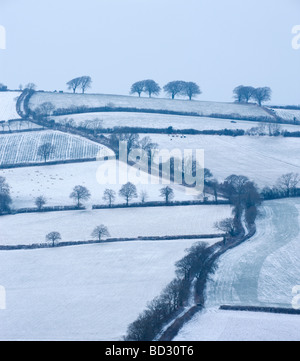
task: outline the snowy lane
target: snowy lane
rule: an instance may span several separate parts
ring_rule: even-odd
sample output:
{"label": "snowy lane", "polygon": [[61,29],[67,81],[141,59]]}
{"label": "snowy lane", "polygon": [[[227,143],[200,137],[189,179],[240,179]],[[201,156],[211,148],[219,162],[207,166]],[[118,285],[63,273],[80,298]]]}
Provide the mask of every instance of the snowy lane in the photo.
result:
{"label": "snowy lane", "polygon": [[[258,221],[256,234],[253,238],[222,256],[218,265],[219,267],[214,277],[212,282],[209,282],[207,290],[207,307],[218,306],[222,304],[265,305],[277,305],[291,307],[291,293],[292,289],[297,283],[297,279],[291,277],[285,285],[278,286],[276,277],[271,267],[264,266],[270,255],[282,253],[282,248],[299,237],[298,208],[300,202],[293,200],[281,200],[264,203],[262,218]],[[300,258],[300,242],[296,251]],[[287,271],[291,265],[287,264],[284,267]],[[298,270],[300,275],[300,263],[298,263]],[[282,293],[285,293],[287,297],[283,298]],[[284,291],[281,287],[285,287]]]}

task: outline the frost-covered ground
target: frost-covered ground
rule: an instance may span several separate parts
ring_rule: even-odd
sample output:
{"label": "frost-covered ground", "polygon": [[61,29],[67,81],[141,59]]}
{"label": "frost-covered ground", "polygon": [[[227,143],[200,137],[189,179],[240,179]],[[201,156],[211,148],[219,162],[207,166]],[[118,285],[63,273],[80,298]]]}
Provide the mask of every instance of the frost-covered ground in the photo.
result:
{"label": "frost-covered ground", "polygon": [[[136,184],[138,192],[138,198],[132,200],[135,202],[140,202],[140,193],[145,190],[148,196],[147,201],[164,201],[160,194],[160,189],[165,186],[158,182],[157,178],[151,177],[146,173],[142,172],[138,172],[125,164],[117,161],[118,177],[106,177],[106,165],[104,169],[102,162],[92,162],[54,165],[8,169],[0,170],[0,176],[5,177],[11,188],[11,193],[14,208],[34,207],[34,199],[42,194],[47,200],[47,205],[53,206],[64,205],[73,205],[74,201],[69,196],[75,186],[80,185],[87,187],[91,194],[91,199],[85,203],[89,208],[95,204],[106,204],[103,198],[103,194],[106,188],[113,189],[116,193],[116,204],[125,204],[125,199],[120,197],[118,193],[122,185],[130,181]],[[195,196],[189,193],[187,188],[179,185],[171,185],[174,191],[175,200],[179,201],[190,200],[195,200]],[[110,160],[107,164],[107,168],[113,170],[114,165]]]}
{"label": "frost-covered ground", "polygon": [[300,316],[294,315],[288,315],[260,313],[240,312],[223,311],[215,310],[213,311],[209,310],[198,314],[188,323],[183,328],[173,341],[300,341]]}
{"label": "frost-covered ground", "polygon": [[243,305],[270,306],[292,308],[293,295],[292,290],[296,285],[300,285],[300,215],[300,199],[290,199],[265,202],[262,211],[262,215],[257,224],[257,233],[253,238],[222,256],[220,259],[216,273],[208,283],[206,295],[206,311],[202,314],[196,315],[190,323],[183,327],[177,339],[263,339],[300,340],[300,316],[268,315],[227,312],[217,310],[220,305]]}
{"label": "frost-covered ground", "polygon": [[140,98],[132,96],[106,95],[100,94],[74,94],[66,93],[62,94],[56,93],[36,93],[30,100],[29,105],[31,109],[34,109],[45,102],[52,102],[56,108],[61,108],[80,107],[84,106],[89,108],[110,106],[108,107],[122,107],[142,109],[165,110],[184,112],[194,112],[200,115],[223,114],[236,114],[242,117],[245,116],[262,117],[271,117],[265,110],[254,104],[245,104],[227,103],[200,101],[195,100],[191,101],[187,100],[173,100],[161,98],[150,98],[144,97]]}
{"label": "frost-covered ground", "polygon": [[300,121],[300,110],[281,109],[274,109],[276,108],[272,109],[276,114],[277,115],[283,119],[287,121],[293,121],[295,120]]}
{"label": "frost-covered ground", "polygon": [[49,157],[48,161],[57,161],[77,159],[95,158],[100,150],[106,150],[109,154],[109,150],[105,147],[81,137],[68,134],[56,131],[36,131],[34,132],[0,135],[0,165],[10,165],[22,163],[33,163],[44,162],[44,160],[38,153],[39,146],[49,142],[54,148],[54,152]]}
{"label": "frost-covered ground", "polygon": [[[99,113],[93,113],[75,114],[67,116],[50,117],[60,124],[72,119],[75,123],[77,127],[87,121],[94,121],[103,120],[103,128],[124,127],[155,128],[167,128],[171,126],[175,129],[183,130],[188,129],[193,129],[201,131],[206,130],[238,129],[247,130],[260,125],[257,122],[236,120],[201,117],[169,115],[159,114],[138,113],[118,112]],[[288,125],[281,125],[282,128],[292,132],[293,131],[300,131],[300,126],[286,124]]]}
{"label": "frost-covered ground", "polygon": [[0,121],[6,121],[12,119],[19,119],[20,117],[16,111],[16,105],[17,99],[21,93],[19,92],[13,92],[7,91],[9,92],[0,92]]}
{"label": "frost-covered ground", "polygon": [[102,223],[107,226],[112,237],[122,237],[165,236],[215,234],[221,233],[213,227],[215,223],[231,215],[231,211],[230,207],[225,205],[215,206],[200,206],[162,207],[158,207],[119,209],[113,209],[41,213],[21,214],[4,216],[0,217],[0,244],[4,245],[19,244],[45,243],[45,236],[49,233],[55,231],[61,233],[62,241],[84,241],[92,239],[91,234],[94,229]]}
{"label": "frost-covered ground", "polygon": [[278,177],[286,173],[293,172],[297,173],[300,172],[300,157],[299,159],[300,144],[298,138],[268,137],[252,137],[248,136],[238,137],[191,135],[185,136],[187,137],[151,134],[151,139],[158,144],[160,149],[178,149],[182,150],[187,149],[204,149],[205,163],[205,167],[210,169],[216,178],[222,180],[232,174],[240,174],[248,177],[258,183],[261,188],[267,185],[274,185]]}
{"label": "frost-covered ground", "polygon": [[6,288],[7,296],[7,310],[0,310],[0,340],[120,340],[126,333],[128,325],[135,320],[146,307],[147,303],[160,294],[162,290],[175,276],[175,262],[183,257],[185,249],[191,246],[196,240],[177,240],[179,241],[149,242],[135,242],[92,245],[30,251],[18,251],[0,252],[0,284]]}

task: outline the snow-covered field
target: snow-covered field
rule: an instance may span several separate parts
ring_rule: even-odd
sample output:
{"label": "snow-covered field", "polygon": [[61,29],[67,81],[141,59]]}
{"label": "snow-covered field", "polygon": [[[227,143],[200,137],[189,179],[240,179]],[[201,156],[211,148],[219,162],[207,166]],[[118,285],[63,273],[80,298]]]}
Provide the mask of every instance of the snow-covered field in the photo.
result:
{"label": "snow-covered field", "polygon": [[[277,339],[290,340],[295,339],[300,340],[300,316],[271,315],[230,313],[217,311],[219,305],[235,305],[274,306],[292,308],[293,295],[292,291],[295,286],[300,285],[300,199],[290,199],[265,202],[262,211],[262,216],[257,223],[257,233],[253,238],[222,256],[216,273],[208,283],[206,295],[206,311],[202,314],[196,315],[193,320],[182,329],[177,339],[185,339],[189,337],[200,340],[205,339]],[[211,327],[207,329],[207,322],[210,322]]]}
{"label": "snow-covered field", "polygon": [[54,152],[50,156],[48,160],[51,161],[56,161],[78,159],[95,158],[100,150],[104,150],[106,147],[80,137],[56,131],[42,131],[38,132],[31,132],[0,135],[0,165],[27,163],[33,163],[44,162],[44,159],[38,155],[38,150],[39,146],[45,143],[51,143],[54,147]]}
{"label": "snow-covered field", "polygon": [[269,314],[265,313],[238,312],[214,310],[213,311],[209,310],[198,314],[188,323],[182,329],[179,334],[175,337],[173,341],[300,341],[300,316],[294,315]]}
{"label": "snow-covered field", "polygon": [[[75,114],[67,116],[63,116],[51,117],[58,123],[65,123],[66,121],[73,120],[76,126],[80,126],[86,122],[102,120],[103,122],[103,128],[108,129],[116,127],[127,127],[150,128],[167,128],[171,126],[175,129],[181,130],[190,129],[201,130],[207,130],[237,129],[248,130],[261,124],[250,121],[235,121],[228,119],[222,119],[202,117],[184,116],[158,114],[138,113],[116,112],[102,113],[93,113]],[[288,125],[282,125],[282,128],[290,131],[300,131],[300,126],[286,124]]]}
{"label": "snow-covered field", "polygon": [[235,114],[244,117],[271,117],[265,110],[254,104],[244,105],[246,104],[227,103],[200,101],[177,100],[173,100],[161,98],[148,98],[144,97],[140,98],[132,96],[106,95],[98,94],[74,94],[66,93],[62,94],[56,93],[47,93],[37,92],[30,100],[29,105],[31,109],[35,109],[44,102],[50,102],[57,108],[86,107],[90,108],[110,106],[111,107],[119,107],[143,109],[164,110],[183,112],[193,112],[205,116],[213,114]]}
{"label": "snow-covered field", "polygon": [[[103,122],[103,128],[108,129],[116,127],[129,127],[166,129],[171,126],[175,129],[181,130],[194,129],[199,131],[208,130],[237,129],[248,130],[261,124],[251,121],[246,121],[214,118],[190,116],[182,116],[158,114],[138,113],[116,112],[101,113],[93,113],[75,114],[67,116],[50,117],[58,123],[64,123],[72,119],[78,127],[86,122],[102,120]],[[300,131],[300,126],[286,124],[288,125],[281,125],[282,129],[290,131]]]}
{"label": "snow-covered field", "polygon": [[0,244],[4,245],[19,244],[45,243],[45,236],[52,231],[56,231],[60,233],[63,241],[84,241],[92,239],[91,234],[94,229],[102,223],[107,226],[112,237],[123,238],[131,237],[192,235],[213,234],[219,234],[220,232],[214,228],[214,223],[231,216],[231,208],[225,205],[217,206],[200,206],[163,207],[149,208],[110,209],[98,210],[74,211],[22,214],[4,216],[0,217]]}
{"label": "snow-covered field", "polygon": [[147,241],[81,246],[63,248],[29,251],[18,251],[0,252],[0,284],[6,288],[7,298],[7,310],[0,310],[0,340],[120,340],[126,333],[128,325],[135,320],[146,307],[147,303],[160,294],[162,290],[175,276],[175,262],[183,257],[185,249],[191,246],[196,240],[180,240],[176,241],[152,242]]}
{"label": "snow-covered field", "polygon": [[[89,208],[94,204],[105,204],[103,199],[103,194],[106,188],[113,189],[116,193],[116,204],[125,204],[125,199],[120,197],[118,193],[122,185],[130,181],[136,185],[138,192],[138,198],[133,199],[134,202],[140,202],[140,193],[145,190],[148,196],[147,201],[164,201],[160,196],[160,190],[164,185],[158,182],[156,177],[151,177],[146,173],[136,171],[122,163],[117,162],[117,171],[118,177],[110,178],[106,178],[106,168],[113,170],[112,165],[108,164],[103,166],[103,162],[91,162],[68,164],[53,165],[33,167],[6,169],[0,170],[0,176],[5,177],[7,182],[11,188],[11,193],[14,208],[34,207],[34,199],[42,194],[47,200],[47,205],[51,206],[66,205],[73,205],[74,201],[68,197],[75,186],[80,185],[85,186],[91,192],[91,198],[86,204]],[[171,185],[174,191],[175,201],[195,200],[195,196],[189,193],[187,188],[179,185]]]}
{"label": "snow-covered field", "polygon": [[295,120],[300,121],[300,110],[281,109],[279,109],[273,108],[275,109],[271,109],[276,113],[276,115],[287,121],[293,121]]}
{"label": "snow-covered field", "polygon": [[187,135],[186,137],[178,136],[161,135],[151,134],[150,136],[153,141],[159,144],[160,149],[178,149],[182,150],[187,149],[204,149],[205,163],[205,167],[210,169],[216,178],[222,180],[232,174],[240,174],[248,177],[256,182],[261,187],[268,185],[274,185],[278,177],[286,173],[293,172],[298,173],[300,170],[300,157],[299,159],[300,144],[298,138],[268,137],[252,137],[248,136],[238,137],[191,135]]}
{"label": "snow-covered field", "polygon": [[16,103],[18,98],[21,93],[19,92],[13,92],[7,91],[9,92],[0,92],[0,121],[6,121],[12,119],[19,119],[20,117],[16,111]]}

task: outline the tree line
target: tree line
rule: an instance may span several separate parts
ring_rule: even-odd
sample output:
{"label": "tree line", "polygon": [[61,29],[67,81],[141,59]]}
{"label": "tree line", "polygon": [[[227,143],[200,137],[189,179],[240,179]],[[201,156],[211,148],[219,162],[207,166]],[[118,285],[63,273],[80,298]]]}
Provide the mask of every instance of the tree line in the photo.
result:
{"label": "tree line", "polygon": [[208,274],[212,274],[215,269],[208,261],[213,251],[204,242],[198,242],[186,251],[186,255],[183,259],[176,263],[176,277],[163,291],[161,295],[148,304],[147,308],[144,312],[140,314],[136,321],[129,325],[127,332],[127,334],[124,339],[126,341],[152,341],[159,333],[164,325],[174,317],[177,313],[186,303],[190,294],[191,280],[195,278],[200,280],[203,272],[207,271]]}
{"label": "tree line", "polygon": [[[193,82],[177,81],[173,81],[166,84],[163,88],[164,92],[172,97],[172,99],[175,99],[175,96],[187,96],[191,101],[194,96],[199,95],[202,93],[199,86]],[[134,83],[131,87],[130,94],[138,94],[139,98],[144,93],[148,94],[150,98],[154,95],[159,95],[162,90],[158,83],[153,80],[147,79],[149,80],[144,80]]]}
{"label": "tree line", "polygon": [[263,87],[255,88],[251,86],[245,86],[241,85],[237,87],[233,90],[235,100],[239,103],[248,103],[252,99],[257,102],[259,106],[262,106],[262,103],[271,100],[272,92],[271,88],[267,87]]}

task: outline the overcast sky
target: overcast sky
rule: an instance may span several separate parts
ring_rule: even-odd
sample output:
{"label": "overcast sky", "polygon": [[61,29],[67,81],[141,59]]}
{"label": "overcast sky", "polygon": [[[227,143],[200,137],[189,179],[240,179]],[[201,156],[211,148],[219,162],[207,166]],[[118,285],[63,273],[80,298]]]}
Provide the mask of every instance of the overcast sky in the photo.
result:
{"label": "overcast sky", "polygon": [[173,80],[196,81],[204,92],[198,99],[218,101],[232,101],[232,89],[238,85],[269,86],[274,90],[272,103],[285,104],[300,104],[300,51],[292,48],[292,27],[300,24],[300,0],[92,0],[0,0],[0,25],[5,26],[7,34],[7,50],[0,50],[0,82],[7,84],[11,88],[16,88],[22,83],[35,82],[41,90],[66,90],[65,83],[73,77],[89,74],[93,79],[92,93],[128,94],[130,86],[135,81],[148,78],[154,79],[162,86],[167,82]]}

